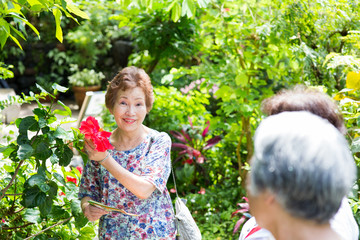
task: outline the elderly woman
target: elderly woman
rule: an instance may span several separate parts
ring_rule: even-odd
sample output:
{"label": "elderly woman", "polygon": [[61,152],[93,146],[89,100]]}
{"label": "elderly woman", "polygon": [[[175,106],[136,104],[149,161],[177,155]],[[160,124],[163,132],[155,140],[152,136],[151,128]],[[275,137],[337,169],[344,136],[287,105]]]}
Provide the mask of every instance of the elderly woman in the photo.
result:
{"label": "elderly woman", "polygon": [[355,178],[355,163],[349,151],[346,140],[340,132],[325,120],[307,112],[284,112],[266,118],[256,130],[254,144],[255,152],[251,162],[251,170],[248,180],[247,186],[249,198],[250,209],[260,227],[267,228],[277,240],[290,239],[315,239],[340,240],[341,238],[330,226],[329,222],[339,208],[344,197],[350,190]]}
{"label": "elderly woman", "polygon": [[[288,111],[307,111],[319,116],[327,120],[343,134],[346,134],[343,118],[336,104],[328,95],[313,88],[308,88],[302,85],[299,85],[291,89],[285,89],[273,96],[264,100],[262,103],[262,112],[269,116]],[[358,226],[355,220],[347,198],[344,197],[340,208],[333,218],[330,220],[330,224],[333,230],[337,232],[344,240],[358,240],[359,231]],[[273,239],[270,232],[258,226],[254,217],[251,217],[244,225],[241,231],[239,240],[262,240]]]}
{"label": "elderly woman", "polygon": [[[173,221],[174,215],[172,204],[166,185],[171,169],[170,155],[171,139],[167,134],[158,132],[143,125],[144,118],[151,109],[154,101],[153,90],[149,76],[141,69],[134,67],[127,67],[118,73],[109,84],[105,98],[106,106],[115,119],[117,127],[112,133],[109,141],[115,149],[104,152],[97,152],[93,142],[86,140],[85,150],[91,160],[87,164],[82,176],[79,194],[84,215],[91,221],[99,220],[99,239],[175,239],[175,226]],[[109,212],[89,204],[88,200],[94,200],[108,206],[121,209],[138,216],[127,215],[117,212]]]}

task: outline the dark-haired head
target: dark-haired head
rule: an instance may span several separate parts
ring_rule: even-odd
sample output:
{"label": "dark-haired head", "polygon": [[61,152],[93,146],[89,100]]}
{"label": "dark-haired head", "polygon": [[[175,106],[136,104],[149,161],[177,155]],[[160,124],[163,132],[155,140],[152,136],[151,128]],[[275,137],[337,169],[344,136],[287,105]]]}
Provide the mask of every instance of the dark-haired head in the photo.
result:
{"label": "dark-haired head", "polygon": [[306,87],[302,85],[298,85],[292,89],[283,90],[278,93],[270,98],[266,99],[262,102],[262,112],[269,116],[276,114],[287,111],[307,111],[326,119],[339,130],[343,134],[347,133],[345,128],[343,118],[336,103],[326,94],[316,89]]}

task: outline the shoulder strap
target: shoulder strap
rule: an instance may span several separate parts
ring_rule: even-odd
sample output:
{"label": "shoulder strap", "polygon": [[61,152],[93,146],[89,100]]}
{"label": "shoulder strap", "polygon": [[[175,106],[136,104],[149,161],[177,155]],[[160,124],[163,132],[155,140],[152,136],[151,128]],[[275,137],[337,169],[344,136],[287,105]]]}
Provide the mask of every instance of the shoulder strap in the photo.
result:
{"label": "shoulder strap", "polygon": [[175,174],[171,160],[170,158],[171,169],[173,178],[174,184],[176,195],[177,198],[179,198],[177,190],[176,182],[175,178]]}

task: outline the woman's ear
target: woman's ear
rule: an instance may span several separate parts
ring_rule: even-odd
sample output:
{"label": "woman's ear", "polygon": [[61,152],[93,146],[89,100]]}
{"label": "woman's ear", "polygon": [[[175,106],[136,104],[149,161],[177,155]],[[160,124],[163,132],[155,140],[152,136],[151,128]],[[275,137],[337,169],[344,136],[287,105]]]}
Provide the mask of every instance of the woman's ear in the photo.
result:
{"label": "woman's ear", "polygon": [[276,201],[275,195],[272,193],[268,191],[266,191],[264,195],[264,199],[266,204],[269,205],[273,205]]}

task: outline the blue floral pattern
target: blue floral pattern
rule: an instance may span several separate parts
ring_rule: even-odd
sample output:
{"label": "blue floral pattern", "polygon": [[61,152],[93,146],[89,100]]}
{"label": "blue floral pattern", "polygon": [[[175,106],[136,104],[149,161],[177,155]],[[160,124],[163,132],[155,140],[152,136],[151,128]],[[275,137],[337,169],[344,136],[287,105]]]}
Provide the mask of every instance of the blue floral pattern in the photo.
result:
{"label": "blue floral pattern", "polygon": [[166,186],[167,181],[171,171],[170,155],[171,143],[170,137],[165,133],[160,133],[152,129],[151,131],[142,143],[133,149],[126,151],[108,150],[113,158],[123,167],[129,171],[141,176],[154,185],[156,189],[148,199],[140,199],[128,190],[101,165],[94,161],[89,161],[86,165],[82,177],[78,195],[80,199],[87,196],[94,200],[106,205],[122,209],[130,213],[138,214],[138,217],[130,216],[115,212],[110,213],[101,217],[99,224],[99,238],[102,239],[163,239],[175,239],[176,230],[175,229],[173,208],[170,196]]}

